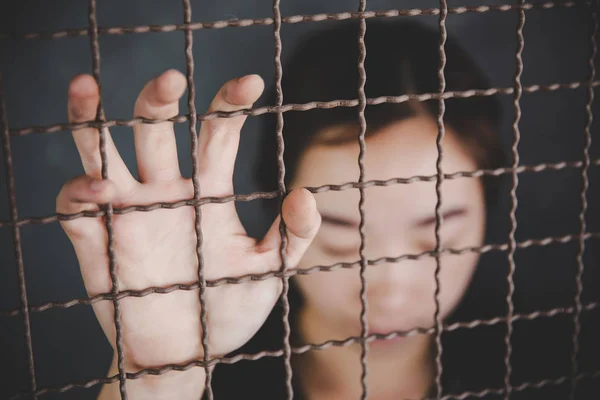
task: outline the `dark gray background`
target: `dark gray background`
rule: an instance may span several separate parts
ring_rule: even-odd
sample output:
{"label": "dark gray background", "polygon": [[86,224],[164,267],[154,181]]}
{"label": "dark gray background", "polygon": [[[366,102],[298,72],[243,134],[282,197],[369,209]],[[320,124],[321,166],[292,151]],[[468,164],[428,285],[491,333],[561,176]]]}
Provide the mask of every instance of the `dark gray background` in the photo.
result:
{"label": "dark gray background", "polygon": [[[66,122],[66,88],[74,74],[92,72],[88,36],[55,40],[0,40],[0,66],[4,79],[10,128]],[[58,386],[73,381],[84,381],[104,374],[112,354],[89,306],[76,307],[31,314],[31,319],[38,387]],[[184,32],[101,36],[103,98],[108,118],[130,119],[137,94],[146,81],[170,67],[185,71]],[[523,85],[584,81],[587,76],[589,21],[586,8],[527,11]],[[198,110],[205,110],[217,89],[228,79],[248,73],[260,73],[268,83],[274,79],[272,26],[258,26],[194,31],[195,78]],[[523,165],[582,160],[586,89],[523,94],[520,155]],[[18,206],[20,217],[51,215],[54,210],[54,199],[64,181],[83,172],[69,131],[12,138]],[[578,233],[580,170],[569,170],[520,175],[517,240]],[[86,296],[73,249],[58,223],[26,226],[21,229],[29,304],[59,301]],[[517,251],[516,298],[517,312],[573,305],[576,243]],[[484,68],[494,86],[510,87],[515,69],[516,12],[449,15],[447,24],[450,34],[456,36]],[[0,8],[0,31],[24,32],[87,27],[87,1],[29,1],[3,2]],[[180,1],[104,0],[98,2],[98,22],[101,27],[180,23],[184,18]],[[7,374],[0,375],[1,398],[29,388],[22,317],[0,318],[0,361]],[[488,311],[504,301],[506,264],[503,253],[485,255],[478,273],[480,285],[468,296],[473,316],[490,314],[476,305],[489,304]],[[271,17],[271,1],[193,1],[193,21]],[[569,353],[552,350],[560,346],[569,350],[569,318],[563,320],[566,334],[553,336],[549,328],[539,328],[544,338],[515,345],[522,364],[516,362],[514,369],[527,369],[527,359],[543,356],[569,369]],[[0,310],[10,310],[20,305],[11,229],[0,228]],[[252,177],[258,134],[275,134],[259,131],[261,117],[249,118],[242,137],[235,178],[236,193],[248,193],[257,189]],[[358,2],[344,0],[326,1],[282,1],[283,16],[355,10]],[[597,299],[600,286],[598,240],[588,240],[587,244],[584,301]],[[588,231],[600,232],[600,178],[597,167],[590,168]],[[259,201],[239,204],[241,217],[251,234],[259,235],[268,222],[260,212]],[[299,36],[333,22],[284,25],[282,31],[284,60]],[[114,128],[111,132],[127,164],[135,171],[132,128]],[[369,10],[438,6],[436,1],[372,1],[367,2]],[[505,195],[503,211],[491,217],[490,242],[506,242],[507,219]],[[176,126],[183,173],[190,175],[189,148],[186,123]],[[503,141],[510,147],[512,113],[510,96],[500,96],[505,110]],[[0,167],[0,221],[9,218],[3,161]],[[74,391],[44,398],[87,398],[97,393],[95,389]],[[587,313],[583,330],[596,326],[600,315],[598,311]],[[449,6],[512,3],[511,2],[451,1]],[[598,359],[598,349],[582,342],[584,357]],[[534,335],[528,326],[516,324],[516,338]],[[437,24],[437,16],[411,17],[432,25]],[[600,158],[600,147],[595,140],[591,153],[592,158]],[[186,98],[181,101],[181,113],[187,113]],[[548,378],[532,372],[527,377]],[[597,122],[591,131],[597,137]]]}

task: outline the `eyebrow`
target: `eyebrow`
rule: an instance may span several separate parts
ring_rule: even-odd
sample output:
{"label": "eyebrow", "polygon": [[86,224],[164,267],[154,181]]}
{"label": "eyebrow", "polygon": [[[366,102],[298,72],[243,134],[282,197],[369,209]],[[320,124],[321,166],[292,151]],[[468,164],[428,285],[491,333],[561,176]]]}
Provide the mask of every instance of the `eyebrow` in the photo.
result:
{"label": "eyebrow", "polygon": [[[445,211],[441,214],[443,220],[449,219],[457,217],[463,216],[467,213],[467,209],[464,207],[455,207],[457,208],[452,208]],[[434,215],[428,217],[422,218],[415,221],[414,226],[421,228],[424,227],[435,224],[436,222],[436,216]]]}

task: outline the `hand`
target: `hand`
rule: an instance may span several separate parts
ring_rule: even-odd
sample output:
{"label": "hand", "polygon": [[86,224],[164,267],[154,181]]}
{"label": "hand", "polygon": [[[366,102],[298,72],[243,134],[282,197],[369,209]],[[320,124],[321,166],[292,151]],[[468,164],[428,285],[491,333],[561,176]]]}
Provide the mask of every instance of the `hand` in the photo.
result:
{"label": "hand", "polygon": [[[158,124],[138,124],[133,127],[139,179],[134,178],[121,158],[108,132],[106,136],[108,179],[102,181],[98,130],[94,128],[77,129],[73,134],[86,174],[66,182],[57,198],[57,213],[71,213],[98,209],[98,204],[112,203],[115,208],[183,200],[193,198],[192,180],[182,178],[179,168],[173,124],[167,122]],[[162,287],[177,283],[190,283],[198,280],[196,249],[195,216],[193,207],[186,207],[113,215],[114,242],[119,290],[139,290],[153,286]],[[120,299],[125,367],[128,372],[202,358],[199,292],[195,290]],[[260,241],[248,237],[239,219],[233,202],[203,205],[201,224],[204,240],[202,246],[206,280],[276,271],[281,267],[279,219],[275,221],[266,236]],[[274,278],[263,281],[206,288],[206,297],[210,356],[214,357],[231,352],[246,343],[263,324],[281,292],[281,280]],[[205,121],[201,126],[198,144],[198,169],[202,197],[233,195],[233,173],[240,132],[246,116]],[[61,222],[76,251],[87,292],[90,296],[111,291],[105,222],[103,218],[80,218]],[[287,257],[290,266],[295,266],[319,229],[320,219],[313,196],[305,189],[293,191],[284,202],[283,213],[288,235]],[[169,70],[146,84],[135,103],[134,116],[155,119],[166,119],[178,115],[178,101],[186,89],[186,79],[180,72]],[[254,74],[227,82],[212,101],[209,111],[234,111],[252,106],[265,88],[262,79]],[[71,122],[94,120],[99,98],[98,88],[92,76],[82,75],[74,78],[69,87],[69,118]],[[93,309],[110,343],[116,349],[112,301],[94,303]],[[185,379],[201,379],[202,368],[193,368]],[[127,381],[128,393],[136,390],[143,382]],[[169,372],[182,376],[185,372]]]}

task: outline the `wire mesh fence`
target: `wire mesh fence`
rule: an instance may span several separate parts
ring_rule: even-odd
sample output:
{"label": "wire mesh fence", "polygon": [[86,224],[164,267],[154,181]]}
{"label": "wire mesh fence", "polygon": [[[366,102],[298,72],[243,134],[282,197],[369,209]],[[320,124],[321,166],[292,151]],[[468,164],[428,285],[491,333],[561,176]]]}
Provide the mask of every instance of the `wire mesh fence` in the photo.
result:
{"label": "wire mesh fence", "polygon": [[[582,313],[599,309],[600,303],[582,301],[584,265],[583,257],[587,240],[599,240],[600,232],[588,232],[586,226],[588,169],[600,166],[600,159],[590,158],[592,115],[595,87],[600,86],[595,74],[597,22],[597,2],[561,2],[527,3],[521,0],[516,4],[449,7],[446,1],[442,0],[438,8],[366,11],[366,0],[359,1],[358,10],[333,14],[282,16],[278,0],[273,0],[273,16],[269,18],[194,22],[190,0],[183,0],[182,24],[123,27],[99,27],[96,18],[96,0],[89,0],[88,28],[20,34],[0,33],[0,40],[22,39],[35,40],[89,36],[93,76],[101,88],[99,36],[184,31],[189,114],[162,120],[139,118],[120,120],[107,118],[101,101],[95,120],[79,123],[59,123],[51,125],[10,129],[1,79],[0,90],[3,149],[10,208],[10,220],[0,221],[0,228],[10,228],[12,232],[20,292],[20,308],[0,311],[0,317],[19,317],[23,319],[30,380],[30,392],[15,394],[12,399],[30,396],[37,399],[46,394],[118,382],[121,398],[127,399],[126,380],[203,367],[206,375],[206,395],[211,398],[212,365],[232,364],[242,360],[256,360],[266,357],[283,357],[285,365],[287,398],[293,398],[291,355],[337,346],[342,347],[358,343],[361,347],[361,379],[362,399],[368,396],[368,344],[375,340],[432,333],[436,339],[436,393],[442,393],[442,332],[507,324],[504,386],[477,392],[448,395],[441,398],[484,397],[493,393],[509,399],[510,393],[570,382],[573,395],[580,380],[600,377],[600,371],[580,373],[578,366],[579,340]],[[357,189],[360,194],[359,209],[360,257],[357,261],[290,269],[286,260],[286,226],[281,218],[281,271],[209,280],[205,279],[203,258],[202,205],[262,199],[284,199],[286,195],[283,128],[286,113],[338,107],[356,108],[360,131],[357,138],[360,149],[358,160],[359,177],[356,182],[307,187],[311,193]],[[11,137],[52,133],[89,127],[99,129],[102,178],[108,179],[108,160],[106,152],[106,132],[112,127],[166,122],[188,123],[193,171],[194,197],[186,200],[118,208],[109,204],[96,211],[23,218],[18,214],[11,144]],[[196,111],[194,73],[193,30],[268,25],[273,26],[276,104],[233,112],[212,112],[201,114]],[[108,238],[107,250],[112,287],[111,291],[90,297],[31,305],[28,300],[20,230],[24,225],[103,217]],[[31,314],[57,308],[63,309],[109,301],[113,303],[118,371],[116,375],[53,387],[40,387],[37,383],[32,341]],[[196,255],[199,265],[197,282],[183,282],[163,287],[150,287],[139,290],[120,290],[117,277],[119,255],[115,252],[112,219],[116,215],[192,206],[195,211]],[[204,198],[198,176],[197,131],[199,122],[219,118],[230,118],[242,115],[255,116],[274,113],[277,118],[277,191]],[[283,73],[281,27],[285,24],[355,19],[361,24],[356,44],[360,50],[356,65],[359,76],[359,90],[354,100],[317,101],[301,104],[287,104],[281,84]],[[438,68],[439,92],[368,98],[364,92],[368,78],[365,66],[368,50],[365,41],[366,19],[421,15],[438,15],[440,64]],[[195,290],[200,292],[203,358],[182,364],[173,364],[131,372],[125,370],[121,320],[120,299]],[[420,102],[434,100],[439,103],[437,146],[438,156],[435,175],[381,180],[366,180],[364,158],[368,148],[365,137],[368,128],[364,110],[368,105],[397,104],[415,100]],[[210,351],[205,298],[206,288],[279,278],[283,287],[282,295],[284,336],[282,350],[213,358]],[[489,12],[515,12],[519,17],[513,86],[446,92],[445,64],[446,20],[449,14],[484,13]],[[442,170],[445,101],[449,99],[491,96],[510,94],[514,111],[511,167],[448,174]],[[332,340],[295,347],[290,344],[288,281],[292,276],[334,271],[341,269],[358,269],[361,280],[361,334],[344,340]],[[409,185],[418,182],[435,182],[437,201],[435,209],[435,250],[422,253],[370,259],[365,255],[365,189],[377,186]],[[589,12],[593,28],[589,38],[588,80],[527,86],[522,84],[525,12],[534,9],[570,8],[585,7]],[[436,283],[434,326],[384,334],[369,334],[366,271],[369,266],[434,257],[436,264],[434,279]],[[440,232],[443,223],[441,185],[446,180],[474,178],[483,176],[507,176],[511,178],[510,233],[505,243],[463,248],[442,248]],[[583,133],[585,140],[581,161],[521,165],[519,158],[521,96],[526,93],[580,89],[587,90],[585,129]],[[506,253],[510,269],[505,281],[509,288],[506,298],[507,314],[496,318],[446,324],[441,320],[439,304],[441,259],[442,254],[488,253],[493,251]],[[579,168],[582,182],[579,216],[580,231],[568,235],[516,241],[518,199],[516,194],[520,175]],[[577,243],[576,290],[572,306],[525,313],[515,313],[513,301],[516,250],[536,246],[545,246],[557,243]],[[511,335],[513,322],[554,317],[558,315],[570,315],[574,327],[572,339],[571,375],[515,385],[511,383],[512,359]]]}

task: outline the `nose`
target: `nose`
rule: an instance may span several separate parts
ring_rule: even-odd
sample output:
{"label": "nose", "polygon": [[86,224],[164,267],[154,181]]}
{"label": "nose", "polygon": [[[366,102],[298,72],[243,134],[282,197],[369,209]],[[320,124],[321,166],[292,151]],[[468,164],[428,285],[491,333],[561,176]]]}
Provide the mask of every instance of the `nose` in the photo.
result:
{"label": "nose", "polygon": [[374,238],[367,238],[365,254],[368,259],[375,262],[376,265],[370,266],[368,270],[371,277],[379,279],[396,278],[399,270],[404,268],[408,265],[414,265],[426,259],[428,255],[421,255],[416,247],[411,244],[407,237],[404,235],[385,236]]}
{"label": "nose", "polygon": [[374,300],[385,302],[390,301],[398,297],[412,285],[415,283],[416,271],[420,266],[421,261],[407,260],[403,260],[399,262],[388,262],[377,265],[370,266],[365,278],[368,284],[369,294]]}

